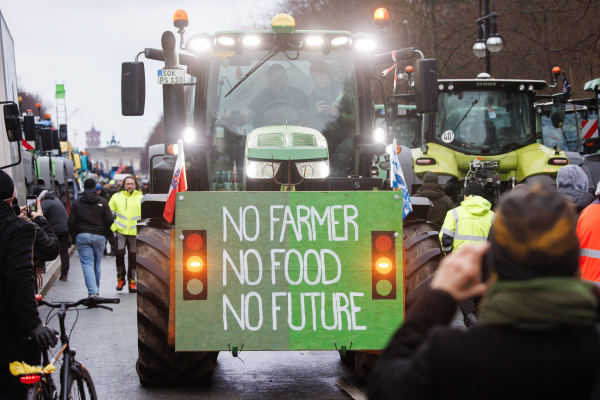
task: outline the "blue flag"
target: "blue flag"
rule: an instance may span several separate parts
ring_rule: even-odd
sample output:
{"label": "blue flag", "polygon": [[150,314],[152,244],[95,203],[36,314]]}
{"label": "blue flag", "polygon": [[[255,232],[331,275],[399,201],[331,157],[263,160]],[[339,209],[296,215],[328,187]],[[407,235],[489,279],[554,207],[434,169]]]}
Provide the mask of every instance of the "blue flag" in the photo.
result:
{"label": "blue flag", "polygon": [[397,144],[394,138],[393,145],[393,153],[390,160],[391,164],[391,184],[392,188],[397,189],[401,189],[402,195],[403,207],[402,212],[402,216],[403,220],[413,211],[410,197],[409,192],[401,167],[398,155],[396,152],[397,148]]}
{"label": "blue flag", "polygon": [[571,93],[572,89],[570,84],[568,81],[564,71],[563,72],[563,92],[566,93],[566,100],[568,101],[571,95]]}

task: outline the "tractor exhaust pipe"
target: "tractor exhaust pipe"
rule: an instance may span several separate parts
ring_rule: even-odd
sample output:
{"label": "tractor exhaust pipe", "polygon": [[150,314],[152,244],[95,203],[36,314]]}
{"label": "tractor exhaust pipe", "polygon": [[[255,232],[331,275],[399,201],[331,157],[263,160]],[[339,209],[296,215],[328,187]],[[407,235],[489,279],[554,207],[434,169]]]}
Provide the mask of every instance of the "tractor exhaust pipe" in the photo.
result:
{"label": "tractor exhaust pipe", "polygon": [[[178,139],[180,139],[185,126],[184,86],[180,84],[175,84],[171,85],[167,84],[163,86],[163,109],[164,113],[165,149],[172,144],[176,144]],[[177,51],[176,39],[173,33],[169,31],[165,31],[162,36],[161,41],[165,62],[165,68],[170,69],[181,69],[179,62],[179,55]]]}

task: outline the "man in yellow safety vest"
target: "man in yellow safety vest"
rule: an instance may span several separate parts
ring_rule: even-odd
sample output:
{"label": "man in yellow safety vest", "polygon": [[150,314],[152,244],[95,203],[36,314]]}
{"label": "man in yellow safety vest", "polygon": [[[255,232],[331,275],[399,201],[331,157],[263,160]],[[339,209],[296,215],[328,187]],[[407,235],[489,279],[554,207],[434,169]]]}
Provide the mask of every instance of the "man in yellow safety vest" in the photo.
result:
{"label": "man in yellow safety vest", "polygon": [[[490,230],[495,218],[495,214],[491,209],[491,203],[483,198],[484,192],[483,186],[475,182],[471,182],[464,190],[464,200],[459,207],[451,210],[447,213],[439,235],[442,246],[442,250],[447,253],[458,250],[468,244],[483,244],[487,241]],[[476,313],[476,308],[473,299],[469,299],[458,303],[464,317],[464,322],[467,327],[471,327],[477,322]]]}
{"label": "man in yellow safety vest", "polygon": [[[109,204],[115,219],[114,223],[111,228],[112,232],[116,232],[116,258],[117,278],[118,282],[116,290],[121,291],[125,284],[125,277],[128,280],[129,292],[136,292],[136,280],[135,276],[136,262],[136,237],[137,231],[136,227],[137,223],[141,218],[141,202],[143,195],[138,182],[134,176],[127,176],[118,191],[111,198]],[[126,270],[125,263],[125,258],[126,248],[128,252],[128,270]]]}

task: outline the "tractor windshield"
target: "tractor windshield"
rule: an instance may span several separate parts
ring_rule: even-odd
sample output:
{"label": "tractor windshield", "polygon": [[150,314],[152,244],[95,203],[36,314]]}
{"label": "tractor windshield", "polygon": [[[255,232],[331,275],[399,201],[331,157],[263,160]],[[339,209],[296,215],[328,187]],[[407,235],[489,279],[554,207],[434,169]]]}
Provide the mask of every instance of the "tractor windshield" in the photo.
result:
{"label": "tractor windshield", "polygon": [[294,125],[313,128],[322,133],[327,140],[332,176],[344,176],[353,173],[354,163],[353,136],[359,133],[358,98],[354,57],[351,51],[341,49],[330,51],[327,55],[320,51],[280,51],[254,72],[238,87],[227,96],[229,92],[269,51],[246,51],[241,54],[232,51],[217,52],[209,57],[209,67],[205,89],[206,125],[203,130],[212,136],[213,145],[212,164],[216,171],[231,171],[236,160],[238,175],[243,164],[244,151],[246,138],[254,129],[267,126]]}
{"label": "tractor windshield", "polygon": [[532,106],[528,95],[524,93],[504,92],[465,91],[457,93],[440,93],[439,98],[439,110],[435,120],[435,126],[434,141],[461,152],[472,154],[498,154],[514,150],[519,146],[532,141],[534,137],[532,123],[531,112]]}

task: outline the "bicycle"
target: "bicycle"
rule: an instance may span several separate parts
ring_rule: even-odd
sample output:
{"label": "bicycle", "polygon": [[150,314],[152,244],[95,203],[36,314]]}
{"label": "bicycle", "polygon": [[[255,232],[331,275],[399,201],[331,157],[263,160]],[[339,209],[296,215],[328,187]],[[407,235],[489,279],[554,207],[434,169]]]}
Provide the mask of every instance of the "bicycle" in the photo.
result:
{"label": "bicycle", "polygon": [[53,308],[58,308],[57,316],[59,320],[61,348],[50,361],[47,349],[42,350],[43,362],[42,368],[55,363],[62,354],[62,366],[60,372],[60,395],[51,374],[39,373],[21,375],[21,381],[26,387],[23,398],[27,400],[72,400],[76,399],[97,400],[96,390],[89,371],[79,362],[75,358],[76,354],[75,350],[70,348],[69,343],[71,331],[67,336],[65,326],[66,311],[70,308],[75,308],[81,305],[90,308],[101,308],[113,311],[110,307],[102,306],[101,304],[119,304],[121,299],[115,298],[87,297],[76,302],[61,302],[53,303],[43,300],[40,295],[36,295],[37,305],[44,305]]}

